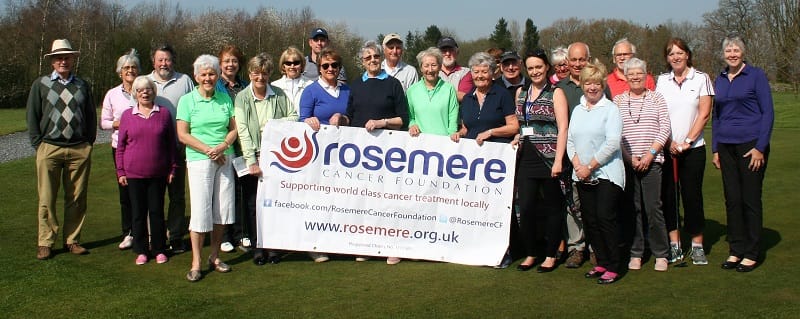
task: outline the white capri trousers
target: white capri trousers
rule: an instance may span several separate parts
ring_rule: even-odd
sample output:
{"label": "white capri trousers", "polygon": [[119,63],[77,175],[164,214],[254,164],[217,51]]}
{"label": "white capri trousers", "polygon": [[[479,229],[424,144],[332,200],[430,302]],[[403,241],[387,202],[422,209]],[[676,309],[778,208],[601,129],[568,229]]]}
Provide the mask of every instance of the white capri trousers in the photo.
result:
{"label": "white capri trousers", "polygon": [[231,162],[232,156],[226,155],[225,164],[219,165],[210,159],[187,162],[187,173],[189,185],[191,212],[189,227],[190,231],[202,233],[213,231],[213,224],[233,224],[235,216],[234,171]]}

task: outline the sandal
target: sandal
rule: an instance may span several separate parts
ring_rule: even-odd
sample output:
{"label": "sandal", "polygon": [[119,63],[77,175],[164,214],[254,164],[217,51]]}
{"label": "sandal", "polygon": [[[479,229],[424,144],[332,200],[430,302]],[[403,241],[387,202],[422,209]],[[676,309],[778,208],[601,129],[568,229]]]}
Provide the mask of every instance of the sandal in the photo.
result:
{"label": "sandal", "polygon": [[209,264],[209,270],[211,271],[215,271],[222,273],[226,273],[232,271],[231,267],[227,264],[221,261],[221,260],[215,263],[213,260],[210,259],[208,260]]}
{"label": "sandal", "polygon": [[202,277],[202,274],[200,270],[191,270],[187,273],[186,278],[187,280],[191,282],[195,282],[199,281]]}

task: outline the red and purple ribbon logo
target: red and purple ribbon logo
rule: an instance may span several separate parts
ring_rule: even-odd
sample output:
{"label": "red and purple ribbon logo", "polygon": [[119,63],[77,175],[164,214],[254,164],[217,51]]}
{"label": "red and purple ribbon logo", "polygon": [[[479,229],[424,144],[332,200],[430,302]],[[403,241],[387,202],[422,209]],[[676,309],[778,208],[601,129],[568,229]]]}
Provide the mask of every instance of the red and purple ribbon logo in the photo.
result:
{"label": "red and purple ribbon logo", "polygon": [[274,166],[286,172],[291,173],[297,172],[306,166],[317,158],[319,151],[316,136],[317,132],[314,132],[309,139],[308,132],[304,132],[302,141],[297,137],[286,137],[281,142],[280,151],[271,151],[276,157],[278,161],[270,163],[270,166]]}

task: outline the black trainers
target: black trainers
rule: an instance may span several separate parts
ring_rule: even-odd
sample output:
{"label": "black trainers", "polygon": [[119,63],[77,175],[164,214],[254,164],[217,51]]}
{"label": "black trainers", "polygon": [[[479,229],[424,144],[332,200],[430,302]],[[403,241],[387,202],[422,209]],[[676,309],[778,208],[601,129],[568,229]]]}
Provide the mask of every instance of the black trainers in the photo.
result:
{"label": "black trainers", "polygon": [[178,239],[179,240],[172,240],[170,243],[172,254],[175,255],[180,254],[186,252],[187,249],[185,245],[182,240]]}

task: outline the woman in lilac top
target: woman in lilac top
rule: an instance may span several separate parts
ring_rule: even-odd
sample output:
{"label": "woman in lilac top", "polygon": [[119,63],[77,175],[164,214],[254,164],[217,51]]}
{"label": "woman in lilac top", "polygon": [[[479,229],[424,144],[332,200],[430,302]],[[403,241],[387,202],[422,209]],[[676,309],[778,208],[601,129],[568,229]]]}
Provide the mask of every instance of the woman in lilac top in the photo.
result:
{"label": "woman in lilac top", "polygon": [[[118,131],[120,123],[120,118],[124,111],[128,111],[135,102],[132,96],[132,92],[131,88],[134,81],[139,74],[140,70],[140,63],[135,49],[131,49],[129,52],[122,56],[117,60],[116,71],[122,81],[121,84],[109,90],[106,94],[103,100],[102,105],[100,125],[101,129],[113,131],[111,136],[112,158],[114,158],[117,151]],[[119,200],[121,212],[122,236],[122,242],[117,246],[122,250],[131,248],[133,239],[132,234],[132,228],[131,205],[127,187],[118,183],[119,193]]]}
{"label": "woman in lilac top", "polygon": [[303,92],[300,98],[299,107],[299,120],[306,123],[314,130],[319,130],[321,124],[339,125],[339,121],[346,111],[350,93],[350,88],[345,84],[337,80],[342,68],[341,56],[334,50],[329,48],[324,48],[320,53],[318,66],[320,75],[319,79],[308,86]]}
{"label": "woman in lilac top", "polygon": [[[164,221],[164,195],[167,183],[171,183],[175,170],[176,134],[171,121],[171,115],[168,109],[155,105],[156,89],[155,83],[145,76],[138,76],[132,85],[132,90],[135,94],[137,105],[122,114],[120,121],[116,158],[117,175],[119,184],[127,187],[131,201],[132,214],[133,250],[137,255],[135,263],[140,266],[148,261],[149,256],[155,256],[157,263],[165,263],[168,259],[166,255],[166,229]],[[148,233],[148,218],[150,232]]]}
{"label": "woman in lilac top", "polygon": [[723,269],[735,269],[739,272],[751,272],[756,266],[759,255],[763,215],[761,195],[763,182],[770,149],[769,145],[774,119],[773,101],[767,77],[763,70],[746,64],[744,60],[745,44],[738,36],[729,36],[724,39],[722,46],[724,60],[727,66],[715,81],[715,106],[712,118],[712,141],[713,163],[722,173],[728,225],[729,258],[721,265]]}

